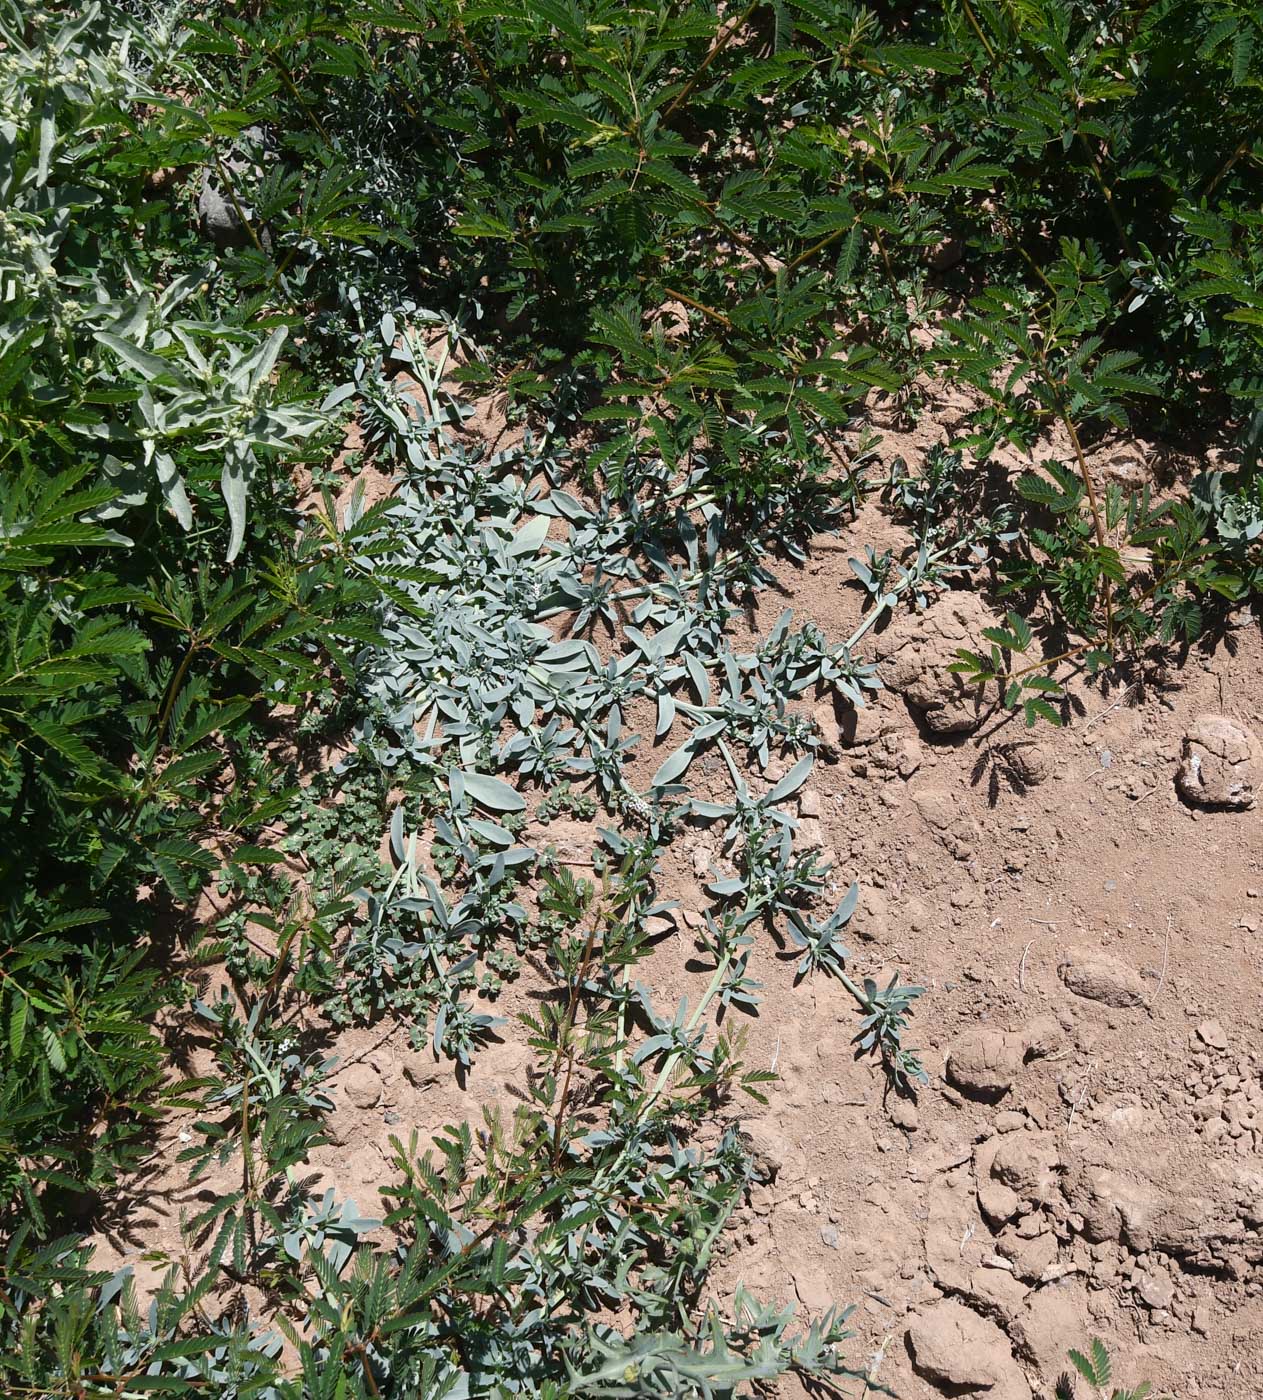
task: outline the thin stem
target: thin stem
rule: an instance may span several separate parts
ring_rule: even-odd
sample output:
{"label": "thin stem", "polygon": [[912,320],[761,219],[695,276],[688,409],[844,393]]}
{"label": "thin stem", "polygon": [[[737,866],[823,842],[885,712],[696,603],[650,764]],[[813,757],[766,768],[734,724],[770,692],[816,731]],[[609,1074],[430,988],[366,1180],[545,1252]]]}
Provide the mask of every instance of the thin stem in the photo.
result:
{"label": "thin stem", "polygon": [[668,121],[679,106],[691,93],[712,63],[717,59],[735,36],[738,31],[743,28],[759,4],[761,0],[752,0],[747,8],[719,37],[685,85],[666,108],[662,119],[664,123]]}
{"label": "thin stem", "polygon": [[969,3],[969,0],[962,0],[962,7],[969,23],[987,54],[989,61],[994,62],[996,58],[995,51],[980,26]]}
{"label": "thin stem", "polygon": [[[1067,409],[1059,404],[1060,414],[1069,434],[1076,456],[1081,477],[1085,485],[1099,548],[1107,548],[1107,539],[1105,525],[1100,509],[1093,480],[1073,421]],[[1106,619],[1107,642],[1112,645],[1114,637],[1112,582],[1108,575],[1103,575],[1102,596]]]}
{"label": "thin stem", "polygon": [[723,313],[680,292],[664,285],[662,291],[670,299],[677,300],[683,304],[689,306],[730,329],[734,326],[730,318]]}

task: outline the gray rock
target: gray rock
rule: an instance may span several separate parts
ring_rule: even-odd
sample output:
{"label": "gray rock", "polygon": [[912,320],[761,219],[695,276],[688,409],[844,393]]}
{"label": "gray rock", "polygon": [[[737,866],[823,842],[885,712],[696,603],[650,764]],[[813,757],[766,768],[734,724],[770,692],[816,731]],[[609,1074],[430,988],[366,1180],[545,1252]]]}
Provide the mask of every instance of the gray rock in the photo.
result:
{"label": "gray rock", "polygon": [[1195,719],[1184,739],[1183,760],[1177,773],[1176,784],[1184,799],[1198,806],[1237,809],[1254,807],[1260,771],[1259,744],[1254,735],[1234,720],[1222,715],[1204,714]]}
{"label": "gray rock", "polygon": [[[220,248],[242,246],[249,241],[249,235],[238,212],[238,203],[247,221],[253,218],[253,210],[241,201],[245,176],[259,165],[265,151],[266,135],[262,127],[252,126],[242,131],[232,149],[215,165],[204,167],[198,191],[197,212],[200,231]],[[232,185],[231,191],[221,176],[220,166]]]}

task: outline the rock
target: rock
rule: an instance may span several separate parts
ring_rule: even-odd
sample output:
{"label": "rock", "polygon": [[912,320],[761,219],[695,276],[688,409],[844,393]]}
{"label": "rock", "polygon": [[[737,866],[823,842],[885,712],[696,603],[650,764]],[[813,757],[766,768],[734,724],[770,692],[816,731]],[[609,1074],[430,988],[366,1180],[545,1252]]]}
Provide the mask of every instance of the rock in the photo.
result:
{"label": "rock", "polygon": [[933,1305],[913,1321],[907,1333],[914,1369],[925,1378],[956,1393],[984,1390],[996,1400],[1029,1400],[1030,1389],[1012,1357],[1004,1333],[992,1322],[983,1318],[956,1300],[944,1300]]}
{"label": "rock", "polygon": [[1021,1199],[1015,1191],[1001,1183],[987,1177],[979,1180],[977,1194],[980,1209],[993,1229],[999,1229],[1017,1217],[1021,1208]]}
{"label": "rock", "polygon": [[848,748],[868,745],[894,729],[894,722],[891,716],[882,710],[873,702],[847,710],[840,724],[836,726],[842,743]]}
{"label": "rock", "polygon": [[1140,1274],[1135,1281],[1136,1292],[1143,1302],[1152,1310],[1169,1308],[1174,1298],[1174,1285],[1169,1275],[1162,1271],[1157,1270]]}
{"label": "rock", "polygon": [[833,698],[829,696],[816,704],[811,711],[811,717],[819,735],[816,746],[816,755],[826,763],[836,764],[841,756],[839,746],[841,731]]}
{"label": "rock", "polygon": [[1106,477],[1131,490],[1140,490],[1153,479],[1151,474],[1142,461],[1124,454],[1119,454],[1110,457],[1104,464],[1104,473]]}
{"label": "rock", "polygon": [[1083,1335],[1086,1310],[1086,1291],[1081,1285],[1068,1284],[1038,1289],[1028,1295],[1025,1305],[1013,1319],[1009,1331],[1015,1350],[1040,1375],[1051,1379],[1065,1369],[1067,1348],[1075,1343],[1067,1339]]}
{"label": "rock", "polygon": [[983,1311],[993,1314],[1006,1323],[1019,1311],[1029,1291],[1029,1287],[1014,1276],[1009,1268],[983,1266],[973,1271],[969,1283],[969,1295],[981,1305]]}
{"label": "rock", "polygon": [[1026,1127],[1028,1121],[1025,1114],[1018,1110],[1006,1110],[998,1113],[994,1121],[994,1125],[997,1132],[1002,1134],[1012,1132]]}
{"label": "rock", "polygon": [[947,271],[961,262],[965,255],[965,244],[960,238],[944,238],[926,252],[926,263],[933,271],[940,272]]}
{"label": "rock", "polygon": [[761,1180],[767,1182],[774,1181],[787,1161],[790,1151],[789,1144],[782,1134],[765,1120],[755,1119],[742,1125],[741,1137],[751,1157],[755,1174]]}
{"label": "rock", "polygon": [[1228,1040],[1222,1025],[1216,1020],[1210,1020],[1200,1024],[1197,1028],[1197,1035],[1209,1048],[1220,1050],[1228,1050]]}
{"label": "rock", "polygon": [[1078,1162],[1068,1172],[1065,1184],[1065,1195],[1071,1207],[1082,1219],[1081,1234],[1091,1243],[1121,1239],[1137,1252],[1143,1252],[1153,1246],[1153,1227],[1162,1210],[1162,1199],[1151,1186],[1102,1166]]}
{"label": "rock", "polygon": [[1057,971],[1067,989],[1076,995],[1118,1009],[1141,1006],[1145,1003],[1147,990],[1139,973],[1110,954],[1080,946],[1069,950]]}
{"label": "rock", "polygon": [[888,932],[889,902],[884,892],[872,885],[863,885],[861,891],[858,912],[851,926],[862,940],[873,942],[884,939]]}
{"label": "rock", "polygon": [[821,797],[817,791],[805,789],[798,795],[798,805],[800,815],[805,818],[819,818],[822,813]]}
{"label": "rock", "polygon": [[1204,714],[1196,718],[1185,735],[1182,761],[1175,781],[1182,796],[1196,806],[1244,809],[1255,805],[1260,768],[1260,746],[1254,735],[1234,720],[1222,715]]}
{"label": "rock", "polygon": [[976,728],[984,711],[984,688],[949,670],[960,648],[976,646],[983,627],[999,625],[1000,620],[974,592],[955,592],[945,595],[920,614],[903,613],[877,641],[877,654],[885,683],[921,713],[927,727],[937,734],[966,733]]}
{"label": "rock", "polygon": [[[1038,1283],[1047,1271],[1057,1263],[1058,1249],[1056,1236],[1049,1230],[1033,1236],[1023,1234],[1020,1228],[1009,1224],[994,1240],[996,1252],[1011,1263],[1015,1276],[1031,1283]],[[1029,1217],[1037,1222],[1040,1217]]]}
{"label": "rock", "polygon": [[985,1238],[987,1233],[976,1213],[972,1170],[966,1165],[934,1176],[927,1195],[927,1216],[924,1241],[926,1261],[936,1281],[946,1289],[961,1292],[966,1291],[971,1273],[991,1251]]}
{"label": "rock", "polygon": [[[250,126],[241,131],[232,150],[223,157],[219,167],[209,165],[203,169],[197,197],[197,213],[200,232],[221,248],[244,245],[248,241],[248,234],[234,202],[234,193],[240,202],[240,180],[234,177],[243,177],[256,166],[265,143],[265,133],[260,126]],[[243,206],[240,211],[249,220],[255,212],[248,206]],[[220,166],[233,185],[232,191],[223,181]]]}
{"label": "rock", "polygon": [[981,1027],[969,1032],[953,1045],[948,1056],[946,1074],[950,1082],[972,1097],[987,1100],[998,1099],[1008,1092],[1022,1067],[1025,1045],[1020,1036],[993,1028]]}

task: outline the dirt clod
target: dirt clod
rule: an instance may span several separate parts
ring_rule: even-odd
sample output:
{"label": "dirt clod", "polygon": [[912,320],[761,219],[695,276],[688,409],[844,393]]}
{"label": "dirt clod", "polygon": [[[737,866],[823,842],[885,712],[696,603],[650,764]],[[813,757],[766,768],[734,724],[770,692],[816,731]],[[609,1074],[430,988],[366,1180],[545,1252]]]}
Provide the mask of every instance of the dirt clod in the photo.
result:
{"label": "dirt clod", "polygon": [[934,1305],[915,1320],[909,1328],[908,1339],[916,1372],[938,1385],[950,1389],[953,1394],[985,1391],[996,1400],[1029,1400],[1029,1387],[1011,1356],[1009,1344],[1000,1328],[955,1300],[945,1300]]}
{"label": "dirt clod", "polygon": [[1028,1059],[1050,1053],[1059,1038],[1057,1023],[1041,1018],[1021,1030],[1005,1032],[992,1027],[980,1027],[967,1033],[951,1048],[946,1069],[947,1077],[952,1084],[972,1097],[988,1101],[997,1100],[1009,1091]]}
{"label": "dirt clod", "polygon": [[950,671],[958,649],[975,645],[983,627],[998,625],[999,619],[975,593],[950,593],[919,614],[902,614],[878,642],[878,656],[885,664],[882,674],[886,684],[920,712],[927,727],[936,734],[966,733],[975,729],[981,720],[984,704],[983,688]]}
{"label": "dirt clod", "polygon": [[1069,950],[1058,970],[1067,989],[1076,995],[1118,1009],[1141,1006],[1146,1001],[1147,989],[1139,973],[1112,955],[1082,945]]}
{"label": "dirt clod", "polygon": [[761,1180],[769,1182],[775,1180],[789,1157],[790,1147],[784,1136],[770,1124],[763,1120],[755,1120],[743,1124],[741,1136],[750,1155],[756,1176]]}

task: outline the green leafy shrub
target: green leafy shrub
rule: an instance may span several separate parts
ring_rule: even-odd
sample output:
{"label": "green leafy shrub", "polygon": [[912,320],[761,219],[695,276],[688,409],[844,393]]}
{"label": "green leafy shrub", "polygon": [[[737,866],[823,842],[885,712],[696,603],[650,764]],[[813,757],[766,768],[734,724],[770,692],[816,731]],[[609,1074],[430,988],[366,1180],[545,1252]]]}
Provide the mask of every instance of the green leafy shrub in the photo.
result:
{"label": "green leafy shrub", "polygon": [[[1260,587],[1263,394],[1257,16],[1236,4],[960,4],[883,14],[837,0],[617,5],[608,0],[281,0],[261,5],[0,3],[0,462],[0,892],[9,938],[0,961],[0,1221],[10,1236],[0,1278],[0,1380],[16,1394],[101,1396],[151,1390],[305,1400],[392,1395],[736,1395],[785,1375],[845,1376],[845,1312],[796,1328],[790,1311],[738,1292],[728,1312],[701,1300],[751,1169],[737,1132],[701,1131],[772,1077],[743,1063],[738,1017],[758,1007],[750,950],[770,925],[799,977],[830,976],[858,1011],[854,1045],[907,1094],[925,1074],[905,1036],[920,987],[863,978],[843,941],[859,891],[821,908],[831,871],[795,846],[791,800],[809,776],[818,735],[792,702],[820,692],[860,706],[881,682],[861,651],[867,634],[982,568],[1013,607],[958,664],[1031,722],[1060,718],[1059,668],[1197,640]],[[501,1024],[491,1003],[529,956],[552,990],[524,1021],[534,1069],[514,1120],[454,1125],[432,1145],[398,1142],[381,1222],[301,1172],[327,1131],[330,1027],[393,1018],[425,1051],[465,1072]],[[127,1276],[99,1273],[71,1230],[144,1150],[149,1118],[187,1108],[189,1172],[232,1184],[185,1225],[182,1255],[144,1311]],[[754,594],[876,489],[912,531],[908,549],[852,559],[865,611],[842,642],[784,616],[744,652],[729,635]],[[698,947],[711,973],[701,997],[664,1013],[632,978],[657,928],[656,854],[688,822],[710,824],[733,873],[714,876]],[[1224,459],[1171,498],[1096,482],[1091,453],[1129,425],[1222,439]],[[956,381],[970,405],[957,439],[875,481],[876,423],[923,413],[929,376]],[[604,820],[589,881],[522,839],[531,789],[538,822],[567,811]],[[338,481],[341,418],[356,416],[359,456],[396,478],[394,498],[367,509],[298,490]],[[205,1076],[172,1086],[154,1018],[171,1001],[189,1002],[214,1044]],[[469,448],[452,377],[471,394],[504,393],[530,432],[494,458]],[[646,787],[632,778],[631,706],[646,704],[664,753]],[[304,744],[350,729],[355,751],[307,787],[296,781]],[[222,961],[234,994],[202,1000],[165,968],[182,937],[188,973]],[[197,895],[212,878],[238,905],[214,931],[187,927]],[[1050,453],[1013,480],[999,464],[1003,442]],[[708,750],[726,787],[699,795],[687,781]],[[1074,1366],[1101,1391],[1110,1369],[1100,1345]]]}

